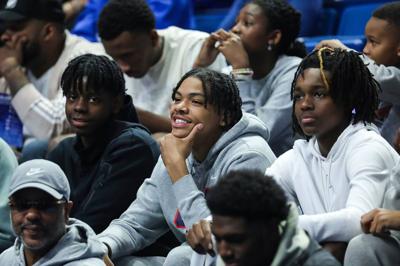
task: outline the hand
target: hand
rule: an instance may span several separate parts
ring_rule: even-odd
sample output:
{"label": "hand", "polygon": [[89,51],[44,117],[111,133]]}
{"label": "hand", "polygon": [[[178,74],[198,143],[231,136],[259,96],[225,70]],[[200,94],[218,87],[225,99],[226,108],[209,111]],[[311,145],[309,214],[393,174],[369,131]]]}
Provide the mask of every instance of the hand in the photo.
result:
{"label": "hand", "polygon": [[16,35],[12,35],[12,36],[6,39],[2,39],[6,43],[1,47],[0,48],[0,71],[3,75],[8,70],[18,66],[20,65],[23,59],[23,46],[25,45],[26,41],[26,37],[24,36]]}
{"label": "hand", "polygon": [[234,69],[244,68],[248,68],[250,67],[248,55],[239,36],[232,32],[228,32],[222,29],[221,29],[215,33],[213,33],[221,44],[217,48],[225,57],[230,63]]}
{"label": "hand", "polygon": [[166,135],[160,140],[160,144],[161,156],[165,166],[173,183],[177,181],[182,177],[188,174],[185,159],[190,155],[195,138],[198,132],[203,129],[203,124],[196,124],[187,136],[183,138],[178,138],[171,134],[171,133]]}
{"label": "hand", "polygon": [[332,254],[337,260],[343,264],[345,254],[347,246],[347,243],[345,242],[324,242],[326,243],[321,243],[321,246]]}
{"label": "hand", "polygon": [[192,228],[187,232],[186,237],[188,243],[192,248],[194,250],[198,253],[200,254],[204,254],[208,253],[212,256],[216,256],[213,248],[211,228],[211,221],[202,220],[198,223],[194,224]]}
{"label": "hand", "polygon": [[193,68],[203,67],[207,67],[212,64],[215,60],[219,53],[218,49],[215,46],[216,43],[218,39],[216,38],[215,34],[211,34],[203,43],[199,53],[193,65]]}
{"label": "hand", "polygon": [[361,223],[362,229],[365,233],[378,234],[383,234],[388,233],[388,230],[400,230],[400,211],[383,209],[375,209],[361,216]]}
{"label": "hand", "polygon": [[348,50],[349,48],[343,44],[340,40],[334,39],[330,40],[324,40],[318,43],[315,47],[315,49],[319,49],[323,47],[337,48],[345,50]]}

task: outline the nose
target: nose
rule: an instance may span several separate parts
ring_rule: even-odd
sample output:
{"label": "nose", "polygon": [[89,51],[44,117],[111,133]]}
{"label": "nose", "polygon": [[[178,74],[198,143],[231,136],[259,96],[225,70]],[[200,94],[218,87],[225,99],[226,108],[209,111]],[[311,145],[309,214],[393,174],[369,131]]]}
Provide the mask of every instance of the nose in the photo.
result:
{"label": "nose", "polygon": [[309,110],[313,108],[313,97],[308,95],[304,96],[304,97],[300,103],[301,110]]}
{"label": "nose", "polygon": [[363,49],[363,53],[368,56],[370,53],[370,46],[369,42],[367,42]]}
{"label": "nose", "polygon": [[188,113],[189,110],[187,101],[185,100],[181,100],[181,101],[175,104],[174,107],[175,111],[178,113]]}
{"label": "nose", "polygon": [[34,221],[39,219],[41,215],[39,210],[34,207],[30,207],[26,212],[25,214],[25,218],[30,221]]}
{"label": "nose", "polygon": [[225,240],[222,240],[218,243],[218,247],[217,245],[218,252],[222,258],[231,258],[233,256],[233,252],[229,245]]}
{"label": "nose", "polygon": [[235,23],[235,24],[231,30],[233,33],[238,34],[240,33],[240,22],[239,22]]}
{"label": "nose", "polygon": [[117,64],[118,64],[122,71],[122,72],[126,73],[130,71],[130,69],[131,69],[129,64],[122,60],[117,60]]}
{"label": "nose", "polygon": [[74,107],[74,111],[79,112],[87,112],[88,107],[88,103],[86,99],[84,99],[84,97],[80,96],[82,97],[77,98],[77,100],[75,102]]}

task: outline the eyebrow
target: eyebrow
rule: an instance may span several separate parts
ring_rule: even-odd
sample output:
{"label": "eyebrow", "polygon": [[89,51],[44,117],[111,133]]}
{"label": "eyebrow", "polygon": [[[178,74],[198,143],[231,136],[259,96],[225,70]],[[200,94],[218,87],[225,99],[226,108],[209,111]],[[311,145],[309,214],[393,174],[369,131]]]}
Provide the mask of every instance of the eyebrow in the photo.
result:
{"label": "eyebrow", "polygon": [[[198,96],[205,97],[205,94],[203,93],[189,93],[188,97],[190,98]],[[178,91],[174,94],[181,96],[183,95]]]}

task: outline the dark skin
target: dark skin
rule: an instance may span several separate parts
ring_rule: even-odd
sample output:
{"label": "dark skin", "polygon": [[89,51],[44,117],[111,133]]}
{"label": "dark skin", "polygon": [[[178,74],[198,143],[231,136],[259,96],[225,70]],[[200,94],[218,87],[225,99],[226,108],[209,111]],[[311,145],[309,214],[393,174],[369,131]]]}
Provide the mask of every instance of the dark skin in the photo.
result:
{"label": "dark skin", "polygon": [[[11,94],[15,95],[21,87],[29,83],[29,81],[22,67],[23,66],[29,69],[37,77],[41,76],[51,67],[56,63],[64,47],[66,37],[63,31],[57,24],[34,19],[16,22],[6,24],[7,30],[1,36],[1,40],[6,44],[0,50],[0,71],[7,81],[10,86]],[[28,54],[29,49],[32,54]]]}
{"label": "dark skin", "polygon": [[[265,77],[274,67],[279,56],[276,48],[280,43],[282,32],[278,29],[269,29],[269,23],[267,18],[260,7],[254,4],[248,4],[241,10],[231,31],[228,32],[222,29],[213,33],[206,39],[198,56],[193,67],[205,67],[211,64],[219,53],[222,53],[231,64],[233,69],[250,68],[254,71],[253,78],[258,79]],[[271,50],[266,49],[270,46]]]}

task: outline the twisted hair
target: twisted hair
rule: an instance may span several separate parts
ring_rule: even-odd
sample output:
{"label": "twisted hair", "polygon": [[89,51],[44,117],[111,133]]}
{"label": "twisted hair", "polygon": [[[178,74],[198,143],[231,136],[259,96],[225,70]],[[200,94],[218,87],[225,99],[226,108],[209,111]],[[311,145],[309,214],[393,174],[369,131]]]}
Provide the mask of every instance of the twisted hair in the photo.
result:
{"label": "twisted hair", "polygon": [[297,56],[303,58],[306,54],[306,50],[304,44],[296,40],[298,36],[300,31],[301,19],[301,14],[294,8],[284,0],[252,0],[250,3],[257,5],[262,9],[264,13],[267,18],[268,28],[268,32],[272,31],[277,29],[281,31],[282,35],[280,42],[277,46],[277,50],[278,54],[284,54]]}
{"label": "twisted hair", "polygon": [[[380,87],[378,83],[372,76],[370,72],[359,56],[361,53],[339,49],[333,49],[325,47],[314,51],[304,58],[298,67],[291,88],[291,98],[293,99],[293,93],[299,76],[303,74],[306,69],[311,68],[316,68],[320,69],[321,76],[322,80],[329,92],[329,94],[336,105],[344,109],[350,120],[352,119],[354,124],[361,121],[365,123],[373,122],[375,115],[375,111],[378,105],[378,91]],[[292,110],[293,130],[303,136],[307,138],[301,129],[295,115],[295,101],[293,101],[293,106]],[[330,79],[327,78],[325,71],[330,72]]]}
{"label": "twisted hair", "polygon": [[114,96],[125,95],[125,81],[121,70],[114,60],[112,60],[105,56],[90,54],[86,54],[79,56],[70,61],[61,78],[61,85],[64,95],[66,96],[77,91],[83,94],[89,89],[94,91],[103,90]]}
{"label": "twisted hair", "polygon": [[268,221],[274,218],[279,222],[287,218],[288,210],[287,200],[284,192],[274,179],[264,175],[261,171],[247,170],[242,170],[238,171],[231,171],[219,180],[216,185],[210,188],[207,193],[206,198],[207,204],[212,214],[227,216],[241,217],[251,221],[257,220]]}
{"label": "twisted hair", "polygon": [[378,8],[373,12],[372,16],[380,19],[388,21],[389,24],[393,24],[395,27],[399,28],[400,26],[400,2],[396,2],[386,3]]}
{"label": "twisted hair", "polygon": [[209,104],[213,105],[216,109],[219,116],[222,114],[226,125],[223,130],[228,130],[241,119],[242,115],[241,107],[242,103],[237,85],[231,77],[225,74],[216,71],[203,68],[197,68],[191,70],[184,75],[173,90],[172,95],[172,100],[175,100],[176,93],[183,81],[190,77],[194,77],[198,79],[202,82],[205,98],[205,107]]}
{"label": "twisted hair", "polygon": [[112,40],[125,31],[132,32],[149,32],[155,28],[155,16],[145,0],[110,0],[101,11],[98,24],[99,34],[100,38],[106,40]]}

